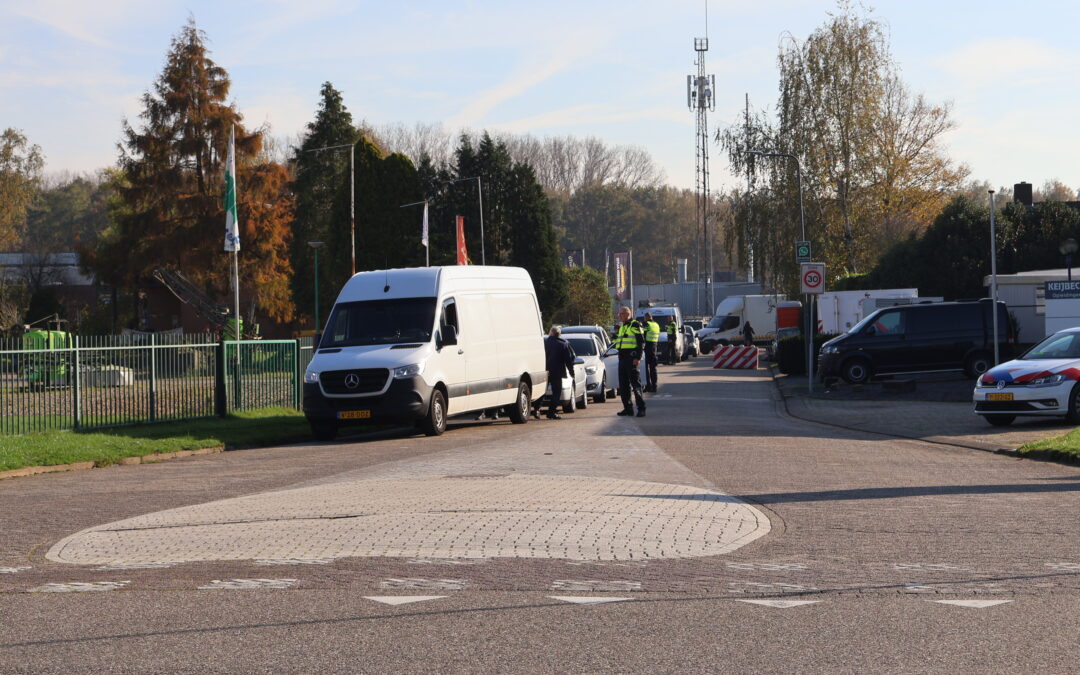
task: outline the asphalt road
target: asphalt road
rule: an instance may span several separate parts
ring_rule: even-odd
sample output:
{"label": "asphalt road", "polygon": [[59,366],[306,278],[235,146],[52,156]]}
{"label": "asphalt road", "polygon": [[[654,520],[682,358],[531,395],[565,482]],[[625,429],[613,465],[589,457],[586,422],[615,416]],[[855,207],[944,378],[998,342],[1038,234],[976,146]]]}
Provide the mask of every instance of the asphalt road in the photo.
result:
{"label": "asphalt road", "polygon": [[[987,429],[961,404],[783,400],[766,372],[710,371],[703,359],[662,369],[660,388],[642,419],[615,418],[618,403],[594,405],[560,421],[455,425],[440,439],[391,432],[356,441],[231,452],[162,463],[53,474],[0,482],[0,672],[578,671],[1074,671],[1080,655],[1080,469],[1017,459],[961,446]],[[519,525],[490,521],[489,530],[503,528],[500,542],[481,542],[475,556],[381,555],[371,548],[372,533],[400,537],[431,524],[414,506],[394,510],[394,490],[363,487],[403,485],[399,502],[437,496],[440,524],[434,535],[453,552],[496,493],[534,521]],[[379,506],[404,515],[358,534],[354,528],[335,532],[298,558],[247,559],[225,556],[224,526],[238,542],[299,512],[289,528],[367,513],[378,496]],[[673,494],[692,494],[686,505],[736,507],[757,536],[738,538],[728,553],[703,553],[696,546],[638,555],[682,506]],[[97,536],[83,531],[137,518],[114,528],[97,564],[64,562],[61,541],[86,542]],[[639,515],[594,502],[596,493],[566,487],[623,481],[638,492],[603,493],[648,502]],[[545,554],[545,546],[585,531],[595,550],[605,552],[578,561]],[[689,514],[689,531],[671,539],[690,544],[710,544],[693,525],[732,514]],[[137,565],[145,540],[125,539],[131,533],[154,535],[156,566]],[[916,415],[925,439],[887,436]],[[514,533],[544,531],[544,543],[523,543]],[[534,493],[505,490],[508,480],[528,484]],[[318,551],[356,550],[356,555],[318,557]],[[202,543],[199,561],[191,561],[190,546]],[[643,483],[665,499],[646,500]],[[557,513],[559,528],[536,515]],[[295,545],[296,528],[280,542]]]}

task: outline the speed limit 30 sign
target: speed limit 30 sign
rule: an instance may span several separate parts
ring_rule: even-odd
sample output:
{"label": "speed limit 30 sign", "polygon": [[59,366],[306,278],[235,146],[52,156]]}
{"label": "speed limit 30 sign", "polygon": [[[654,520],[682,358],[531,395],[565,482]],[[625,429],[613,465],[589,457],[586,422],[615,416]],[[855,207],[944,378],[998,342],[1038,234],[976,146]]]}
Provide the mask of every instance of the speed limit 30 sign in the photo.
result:
{"label": "speed limit 30 sign", "polygon": [[825,263],[808,262],[801,264],[800,283],[801,281],[801,293],[808,294],[820,294],[824,291]]}

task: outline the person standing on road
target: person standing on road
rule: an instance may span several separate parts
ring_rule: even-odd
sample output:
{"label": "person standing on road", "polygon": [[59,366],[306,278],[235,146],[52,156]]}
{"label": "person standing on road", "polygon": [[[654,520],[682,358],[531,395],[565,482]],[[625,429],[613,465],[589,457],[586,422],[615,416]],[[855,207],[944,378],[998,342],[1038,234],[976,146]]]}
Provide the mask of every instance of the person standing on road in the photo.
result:
{"label": "person standing on road", "polygon": [[644,314],[644,329],[645,335],[644,352],[646,380],[643,392],[656,392],[658,383],[657,374],[657,350],[660,333],[660,326],[653,318],[650,312]]}
{"label": "person standing on road", "polygon": [[742,331],[745,346],[752,346],[753,342],[754,330],[749,321],[745,321]]}
{"label": "person standing on road", "polygon": [[551,388],[551,393],[547,415],[548,419],[561,419],[557,412],[557,408],[560,402],[563,378],[568,374],[572,382],[574,378],[574,365],[575,355],[569,343],[561,337],[561,329],[553,325],[544,341],[548,378]]}
{"label": "person standing on road", "polygon": [[678,328],[674,315],[672,315],[666,327],[667,341],[665,350],[666,352],[666,362],[670,365],[676,365],[676,346],[677,344],[676,335]]}
{"label": "person standing on road", "polygon": [[644,333],[639,323],[632,319],[631,309],[625,305],[618,309],[618,316],[621,323],[618,328],[614,345],[618,352],[619,390],[624,409],[617,414],[621,416],[630,416],[634,414],[631,393],[637,405],[637,417],[644,417],[646,408],[642,394],[639,372],[639,365],[645,342]]}

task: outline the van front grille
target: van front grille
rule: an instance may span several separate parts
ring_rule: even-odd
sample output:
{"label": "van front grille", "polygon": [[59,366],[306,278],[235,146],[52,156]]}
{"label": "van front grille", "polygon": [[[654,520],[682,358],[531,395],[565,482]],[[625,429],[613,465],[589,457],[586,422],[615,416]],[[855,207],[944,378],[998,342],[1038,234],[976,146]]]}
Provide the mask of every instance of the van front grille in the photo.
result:
{"label": "van front grille", "polygon": [[381,391],[385,385],[389,376],[389,370],[385,368],[374,368],[333,371],[324,371],[320,376],[320,380],[323,391],[328,394],[345,395],[371,394]]}

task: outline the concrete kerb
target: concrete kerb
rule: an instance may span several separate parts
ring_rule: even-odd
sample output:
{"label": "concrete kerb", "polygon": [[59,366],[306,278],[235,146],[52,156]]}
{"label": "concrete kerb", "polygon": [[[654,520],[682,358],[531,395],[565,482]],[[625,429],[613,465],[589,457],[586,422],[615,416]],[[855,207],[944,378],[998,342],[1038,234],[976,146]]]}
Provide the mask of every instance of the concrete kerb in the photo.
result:
{"label": "concrete kerb", "polygon": [[[154,463],[198,455],[205,455],[221,453],[226,449],[223,445],[214,447],[204,448],[121,458],[112,465],[134,465],[148,463]],[[86,461],[60,465],[39,465],[0,472],[0,480],[11,478],[24,477],[46,473],[62,472],[84,470],[100,467],[95,461]]]}
{"label": "concrete kerb", "polygon": [[[1019,453],[1016,448],[1009,448],[998,445],[976,441],[967,441],[947,440],[910,435],[905,435],[840,424],[817,419],[792,412],[788,403],[789,396],[780,383],[778,371],[774,365],[770,363],[769,368],[771,377],[783,403],[783,412],[790,417],[804,421],[856,432],[867,433],[893,438],[901,438],[939,445],[966,448],[1026,459],[1040,459],[1052,461],[1063,461],[1044,453]],[[830,400],[822,397],[810,396],[817,400]]]}

